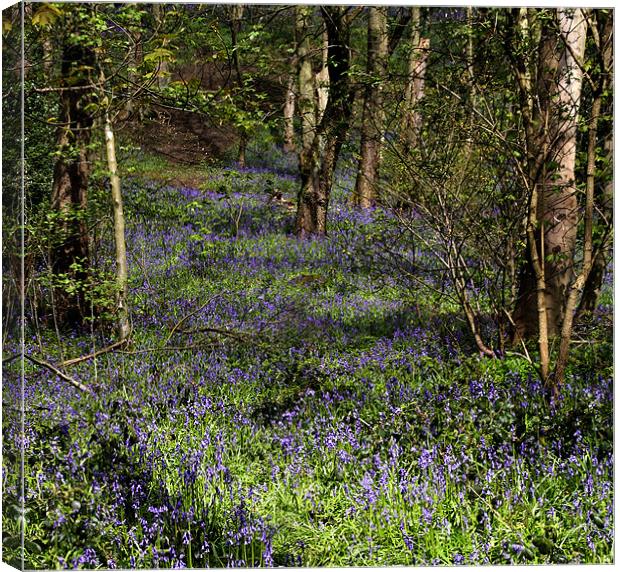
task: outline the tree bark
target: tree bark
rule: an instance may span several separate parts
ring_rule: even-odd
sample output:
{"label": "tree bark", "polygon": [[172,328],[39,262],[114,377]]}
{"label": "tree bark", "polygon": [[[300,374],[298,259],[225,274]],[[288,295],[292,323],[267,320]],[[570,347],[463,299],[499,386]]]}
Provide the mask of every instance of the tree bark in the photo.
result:
{"label": "tree bark", "polygon": [[[611,19],[609,16],[602,34],[598,39],[602,66],[598,73],[599,77],[598,85],[593,85],[594,89],[592,107],[588,124],[588,134],[585,201],[584,212],[583,258],[581,271],[570,287],[562,327],[559,351],[554,373],[553,388],[556,394],[564,381],[565,371],[568,364],[569,350],[574,321],[576,317],[575,309],[593,268],[593,264],[597,256],[594,246],[594,221],[595,197],[596,160],[599,130],[599,123],[603,101],[608,85],[608,78],[612,68],[612,53],[611,49],[612,27]],[[603,252],[607,237],[603,237],[599,250]]]}
{"label": "tree bark", "polygon": [[286,95],[283,113],[284,119],[284,151],[288,153],[295,152],[296,148],[295,143],[294,117],[295,113],[295,101],[296,97],[295,92],[295,73],[293,70],[297,67],[296,58],[293,58],[291,65],[292,70],[287,81]]}
{"label": "tree bark", "polygon": [[296,219],[296,233],[298,237],[319,236],[326,234],[328,208],[334,171],[341,146],[348,130],[353,98],[349,80],[350,54],[349,41],[350,27],[346,16],[348,8],[338,7],[321,7],[321,11],[326,28],[329,42],[328,59],[329,83],[330,87],[326,106],[320,122],[316,127],[310,143],[306,148],[309,133],[300,154],[300,175],[301,181]]}
{"label": "tree bark", "polygon": [[326,30],[325,29],[322,35],[321,60],[321,66],[319,72],[315,75],[316,103],[316,124],[318,125],[321,121],[326,108],[329,94],[329,73],[328,64],[329,38]]}
{"label": "tree bark", "polygon": [[365,91],[363,107],[360,158],[354,193],[354,203],[363,208],[368,208],[374,204],[376,193],[376,188],[381,158],[381,149],[384,125],[383,94],[383,89],[386,78],[388,50],[387,21],[387,10],[383,7],[369,7],[368,23],[367,74],[367,83]]}
{"label": "tree bark", "polygon": [[[241,25],[244,9],[244,5],[240,4],[233,4],[231,7],[231,21],[230,25],[231,35],[231,52],[239,90],[243,91],[245,83],[240,63],[238,44],[238,37],[241,30]],[[244,128],[240,128],[237,164],[243,169],[246,165],[246,154],[248,138]]]}
{"label": "tree bark", "polygon": [[64,323],[73,324],[80,323],[87,314],[83,288],[89,266],[89,235],[84,217],[87,204],[87,192],[90,173],[88,146],[90,142],[93,119],[86,107],[93,97],[93,92],[84,88],[93,83],[91,75],[96,63],[94,52],[89,47],[66,42],[62,54],[61,75],[64,89],[60,90],[60,118],[62,125],[58,130],[57,141],[59,155],[54,168],[51,202],[51,209],[57,213],[61,242],[52,251],[52,273],[60,280],[67,278],[77,282],[78,288],[69,292],[63,285],[55,288],[55,297],[59,319]]}
{"label": "tree bark", "polygon": [[[573,263],[578,223],[578,205],[575,183],[575,170],[577,121],[583,75],[581,65],[584,56],[587,20],[582,10],[557,9],[553,24],[544,26],[541,37],[537,79],[535,88],[537,105],[533,107],[527,138],[530,190],[537,193],[536,212],[536,232],[530,234],[528,239],[537,241],[529,247],[530,256],[522,272],[519,296],[514,315],[517,337],[533,337],[541,326],[533,317],[540,316],[540,288],[544,287],[544,303],[549,337],[557,335],[561,330],[569,287],[574,276]],[[533,247],[542,264],[543,280],[542,285],[533,266]]]}
{"label": "tree bark", "polygon": [[118,335],[120,340],[126,339],[130,333],[130,328],[128,306],[128,276],[125,234],[125,223],[120,180],[118,173],[115,149],[115,140],[113,128],[108,114],[106,112],[105,123],[106,154],[109,172],[113,209],[116,264],[116,278],[117,286],[116,301],[118,321]]}
{"label": "tree bark", "polygon": [[593,104],[588,133],[586,198],[585,203],[583,249],[583,264],[581,272],[569,289],[562,326],[558,356],[554,373],[553,387],[555,394],[564,381],[565,370],[568,363],[569,348],[573,326],[575,309],[580,295],[591,271],[592,266],[593,244],[592,236],[593,226],[595,166],[598,122],[601,105],[600,95],[595,97]]}
{"label": "tree bark", "polygon": [[410,50],[407,75],[408,79],[405,90],[404,137],[405,154],[409,152],[416,147],[422,123],[422,117],[420,111],[416,108],[424,96],[426,70],[430,46],[430,38],[421,38],[420,29],[421,25],[420,18],[420,7],[413,7],[412,12],[410,34],[409,38]]}
{"label": "tree bark", "polygon": [[302,177],[302,183],[298,198],[296,221],[296,234],[301,234],[301,229],[312,229],[317,227],[316,214],[317,208],[314,204],[314,194],[313,190],[318,184],[318,166],[313,158],[312,148],[316,133],[316,110],[317,104],[314,92],[314,76],[312,68],[310,33],[310,25],[312,14],[312,7],[299,5],[295,7],[296,21],[297,51],[299,92],[298,97],[298,109],[301,120],[301,147],[299,151],[299,166]]}

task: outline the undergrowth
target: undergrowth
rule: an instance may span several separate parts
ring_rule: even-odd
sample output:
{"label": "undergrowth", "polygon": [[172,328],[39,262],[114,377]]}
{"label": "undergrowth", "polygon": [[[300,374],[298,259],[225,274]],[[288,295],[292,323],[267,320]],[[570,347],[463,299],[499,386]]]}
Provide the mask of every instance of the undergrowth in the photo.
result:
{"label": "undergrowth", "polygon": [[[292,212],[285,202],[294,198],[297,183],[290,174],[264,169],[201,168],[198,186],[169,186],[150,171],[168,167],[152,160],[125,182],[133,334],[130,346],[71,367],[69,374],[94,389],[94,397],[79,392],[49,371],[26,362],[25,511],[19,509],[20,484],[19,361],[4,365],[4,556],[13,565],[19,562],[19,522],[26,522],[25,558],[27,568],[266,566],[326,566],[611,562],[613,558],[613,478],[611,300],[607,292],[586,333],[591,343],[578,344],[561,398],[550,402],[531,365],[518,354],[491,361],[477,356],[455,304],[386,279],[378,281],[370,253],[363,263],[351,252],[351,244],[381,230],[381,216],[351,211],[337,193],[328,239],[299,241],[292,236]],[[41,344],[50,362],[58,363],[61,350],[53,332],[28,331],[25,350],[36,354]],[[80,356],[111,341],[77,333],[63,337],[63,355]],[[6,354],[16,351],[16,340],[7,341]],[[275,188],[284,200],[273,200]]]}

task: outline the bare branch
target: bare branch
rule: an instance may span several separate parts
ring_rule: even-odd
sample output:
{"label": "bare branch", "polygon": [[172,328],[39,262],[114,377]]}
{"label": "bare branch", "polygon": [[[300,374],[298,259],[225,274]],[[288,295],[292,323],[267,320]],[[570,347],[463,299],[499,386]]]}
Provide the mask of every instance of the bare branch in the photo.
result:
{"label": "bare branch", "polygon": [[128,343],[128,339],[124,339],[111,344],[111,345],[96,351],[90,354],[66,360],[57,365],[60,367],[66,367],[75,365],[75,364],[90,360],[101,355],[111,352],[118,348],[119,348]]}
{"label": "bare branch", "polygon": [[24,354],[24,358],[35,364],[45,368],[49,370],[68,383],[81,391],[86,393],[93,394],[93,391],[88,387],[64,373],[55,366],[45,361],[26,354]]}

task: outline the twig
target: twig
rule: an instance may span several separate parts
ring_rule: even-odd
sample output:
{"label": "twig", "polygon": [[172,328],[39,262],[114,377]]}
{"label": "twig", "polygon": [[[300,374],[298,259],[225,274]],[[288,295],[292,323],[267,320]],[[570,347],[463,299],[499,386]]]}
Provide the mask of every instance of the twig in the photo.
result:
{"label": "twig", "polygon": [[66,367],[74,365],[81,362],[90,360],[103,354],[108,353],[128,343],[129,339],[125,339],[114,343],[102,349],[96,351],[90,354],[79,357],[66,360],[58,364],[59,367]]}
{"label": "twig", "polygon": [[237,332],[225,329],[205,326],[191,330],[179,330],[180,332],[185,334],[206,333],[215,333],[231,337],[236,339],[243,340],[247,340],[249,336],[241,332]]}
{"label": "twig", "polygon": [[216,295],[207,300],[207,301],[198,308],[192,312],[191,312],[180,319],[171,330],[162,345],[162,347],[165,347],[171,338],[174,333],[180,326],[184,322],[191,317],[195,315],[207,306],[209,303],[218,298],[222,295]]}
{"label": "twig", "polygon": [[[525,357],[530,364],[533,365],[533,362],[530,356],[522,336],[519,336],[519,339],[525,353]],[[503,310],[513,328],[516,328],[516,325],[510,313],[503,307]],[[516,355],[522,355],[516,352],[512,352]]]}
{"label": "twig", "polygon": [[28,360],[37,365],[44,367],[48,369],[54,373],[59,377],[81,391],[91,394],[94,392],[88,387],[64,373],[55,366],[46,361],[40,360],[31,356],[24,354],[24,358]]}
{"label": "twig", "polygon": [[124,355],[134,355],[150,353],[165,351],[184,351],[198,349],[203,349],[209,347],[218,347],[215,344],[211,345],[204,345],[192,344],[194,345],[172,347],[174,346],[150,348],[141,349],[137,350],[120,351],[117,353]]}
{"label": "twig", "polygon": [[28,409],[24,408],[24,410],[15,407],[9,404],[5,400],[2,403],[2,408],[16,413],[27,413],[25,414],[31,413],[34,411],[49,411],[52,409],[49,407],[33,405]]}

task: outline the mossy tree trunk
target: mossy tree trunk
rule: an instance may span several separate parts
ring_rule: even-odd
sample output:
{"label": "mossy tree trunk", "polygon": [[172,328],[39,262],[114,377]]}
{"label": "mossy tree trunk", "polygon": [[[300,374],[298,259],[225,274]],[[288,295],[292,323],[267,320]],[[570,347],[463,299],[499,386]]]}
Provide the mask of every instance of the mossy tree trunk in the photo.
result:
{"label": "mossy tree trunk", "polygon": [[89,105],[93,100],[95,85],[93,81],[96,59],[92,48],[78,43],[72,34],[66,38],[62,51],[60,102],[60,124],[57,135],[58,157],[54,166],[51,206],[52,211],[57,214],[57,231],[58,239],[51,252],[52,271],[56,282],[54,293],[57,315],[61,322],[71,324],[80,323],[87,314],[84,299],[83,285],[89,270],[89,234],[85,218],[90,171],[89,150],[93,120]]}

